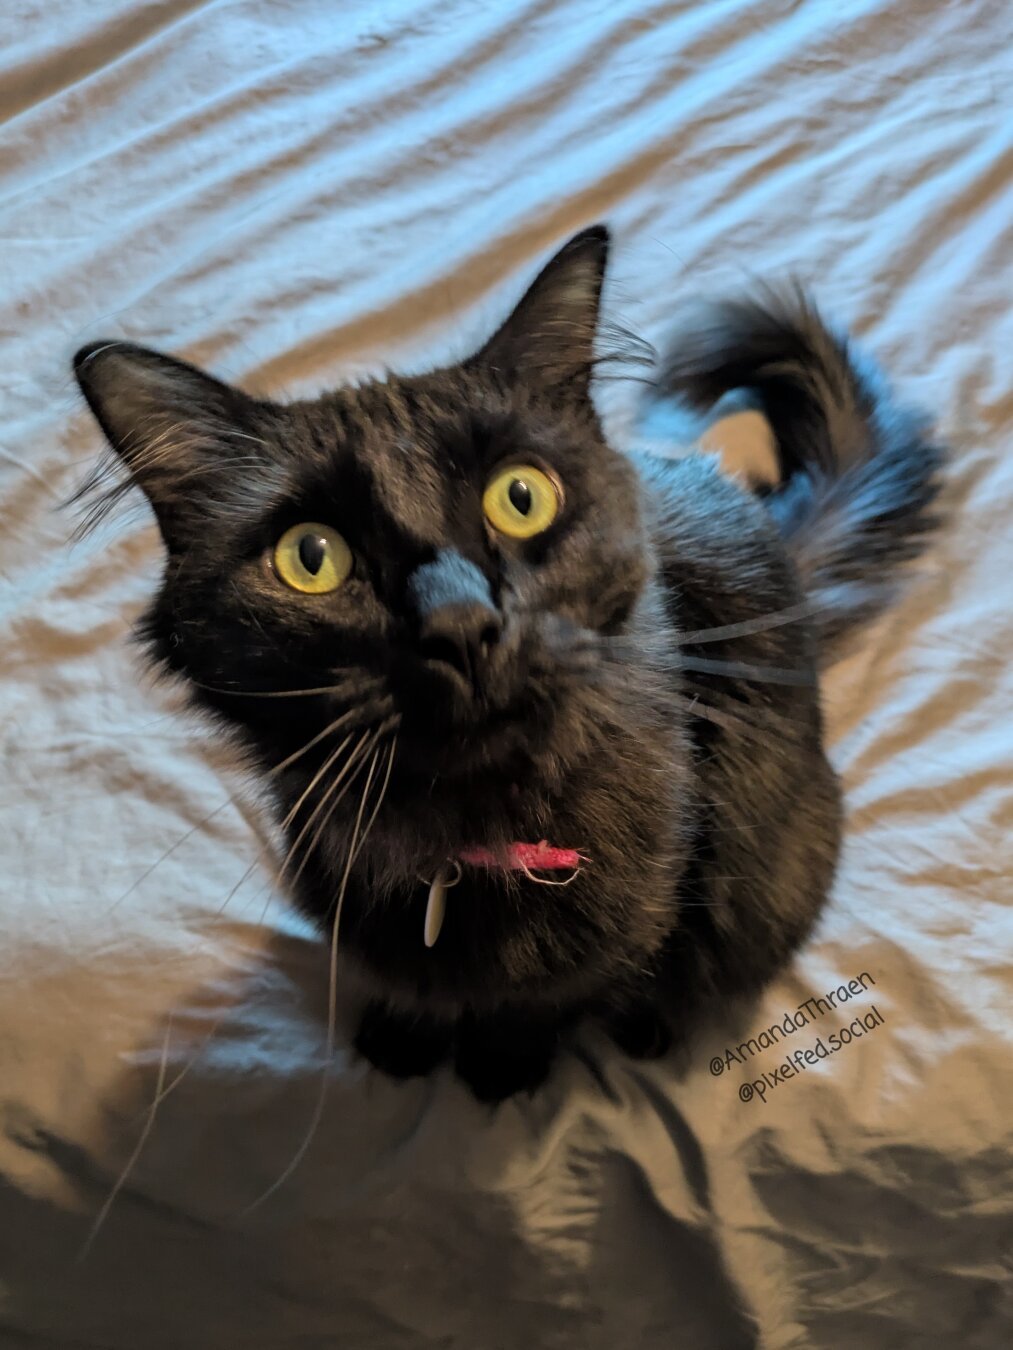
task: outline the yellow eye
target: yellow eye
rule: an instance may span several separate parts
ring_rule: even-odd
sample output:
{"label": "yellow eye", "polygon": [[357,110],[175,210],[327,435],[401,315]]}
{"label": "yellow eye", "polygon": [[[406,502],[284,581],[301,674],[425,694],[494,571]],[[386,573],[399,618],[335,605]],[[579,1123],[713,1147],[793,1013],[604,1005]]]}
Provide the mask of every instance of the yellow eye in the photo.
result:
{"label": "yellow eye", "polygon": [[511,465],[499,470],[488,483],[483,496],[483,510],[488,521],[495,530],[512,538],[523,539],[531,538],[547,529],[558,515],[561,505],[561,493],[552,478],[542,471],[530,465]]}
{"label": "yellow eye", "polygon": [[273,560],[276,573],[291,588],[307,594],[321,594],[335,591],[342,585],[352,570],[353,558],[345,541],[334,529],[322,524],[310,522],[296,525],[286,531],[275,546]]}

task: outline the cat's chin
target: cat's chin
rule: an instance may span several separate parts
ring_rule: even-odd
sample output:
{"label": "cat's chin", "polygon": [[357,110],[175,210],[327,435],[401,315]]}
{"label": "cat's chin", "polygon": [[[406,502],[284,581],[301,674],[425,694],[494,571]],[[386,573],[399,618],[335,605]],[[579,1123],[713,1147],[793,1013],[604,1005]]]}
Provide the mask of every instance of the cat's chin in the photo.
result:
{"label": "cat's chin", "polygon": [[500,739],[473,743],[465,739],[448,742],[442,746],[420,745],[398,756],[398,775],[403,789],[420,800],[451,793],[456,799],[473,792],[484,799],[494,794],[509,795],[518,783],[533,784],[545,777],[541,760],[532,756],[529,749],[514,744],[510,746]]}
{"label": "cat's chin", "polygon": [[456,781],[494,777],[500,781],[529,776],[553,746],[556,718],[536,717],[530,710],[514,709],[465,722],[431,724],[427,726],[404,724],[399,733],[398,757],[400,770],[413,773],[422,779],[432,780],[433,776]]}

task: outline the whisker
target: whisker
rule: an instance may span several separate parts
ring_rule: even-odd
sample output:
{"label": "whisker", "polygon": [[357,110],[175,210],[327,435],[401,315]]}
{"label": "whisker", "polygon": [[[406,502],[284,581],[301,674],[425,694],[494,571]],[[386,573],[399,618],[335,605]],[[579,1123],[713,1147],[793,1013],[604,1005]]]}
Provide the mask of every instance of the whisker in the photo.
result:
{"label": "whisker", "polygon": [[[236,804],[237,800],[236,794],[230,794],[225,800],[191,827],[171,845],[148,867],[140,874],[128,888],[109,908],[108,913],[112,913],[169,857],[198,831],[202,829],[212,820],[230,805]],[[266,777],[270,778],[287,768],[327,735],[335,730],[347,719],[353,716],[358,710],[352,709],[335,720],[297,751],[266,772]]]}
{"label": "whisker", "polygon": [[[232,438],[244,439],[266,448],[270,448],[267,441],[262,438],[238,431],[235,427],[229,426],[225,428],[225,434]],[[261,462],[258,458],[258,462]]]}
{"label": "whisker", "polygon": [[[719,707],[707,701],[707,697],[727,697],[725,691],[706,683],[687,680],[684,684],[684,698],[687,694],[697,701],[698,708],[707,708],[738,720],[745,726],[749,726],[759,733],[765,729],[781,735],[791,735],[810,731],[810,723],[805,718],[795,717],[765,704],[735,700],[732,707]],[[746,717],[738,709],[748,709],[750,716]]]}
{"label": "whisker", "polygon": [[732,712],[716,708],[705,702],[696,694],[691,697],[684,694],[675,694],[674,697],[681,702],[689,716],[698,716],[726,730],[752,736],[761,740],[769,739],[770,732],[765,732],[746,719]]}
{"label": "whisker", "polygon": [[[175,1090],[198,1061],[201,1054],[207,1049],[228,1014],[223,1012],[215,1021],[186,1065],[166,1087],[156,1094],[153,1109]],[[214,917],[221,917],[230,901],[261,861],[259,855],[243,873],[239,880],[232,888]],[[315,737],[298,751],[273,769],[272,774],[287,766],[327,734],[333,730],[336,724],[345,718],[339,718]],[[267,907],[266,905],[260,922],[266,917]]]}
{"label": "whisker", "polygon": [[132,1152],[92,1225],[77,1258],[78,1262],[83,1262],[89,1253],[114,1204],[137,1162],[152,1130],[158,1103],[164,1099],[163,1087],[167,1069],[171,1033],[172,1015],[170,1011],[167,1020],[159,1071],[154,1096],[142,1131]]}
{"label": "whisker", "polygon": [[700,658],[683,654],[680,662],[684,669],[700,673],[721,675],[776,684],[799,686],[813,686],[818,682],[813,672],[788,668],[771,667],[745,662]]}
{"label": "whisker", "polygon": [[132,894],[155,870],[160,865],[199,830],[204,827],[230,805],[235,804],[235,797],[230,795],[226,800],[196,823],[159,856],[152,864],[141,873],[121,896],[109,907],[108,914],[110,914]]}
{"label": "whisker", "polygon": [[151,1106],[152,1111],[171,1095],[196,1065],[233,1009],[227,1007],[215,1020],[200,1042],[197,1048],[186,1064],[175,1077],[162,1090],[157,1090]]}
{"label": "whisker", "polygon": [[[287,698],[317,696],[325,694],[339,695],[347,691],[352,681],[347,681],[341,684],[291,690],[271,690],[267,691],[238,688],[228,688],[210,685],[196,680],[190,680],[195,686],[207,691],[222,695],[247,698]],[[380,683],[379,677],[364,677],[365,684],[358,685],[360,692],[372,685],[377,687]]]}
{"label": "whisker", "polygon": [[[308,1131],[292,1160],[275,1182],[242,1212],[243,1218],[261,1205],[289,1179],[306,1155],[316,1134],[323,1116],[336,1040],[337,1006],[337,969],[338,939],[342,909],[353,862],[358,850],[359,833],[369,791],[375,772],[380,752],[378,746],[374,751],[355,822],[348,854],[336,902],[330,949],[328,1008],[325,1060],[318,1097]],[[361,840],[364,843],[383,798],[382,792]],[[393,758],[392,750],[383,789],[385,791]]]}
{"label": "whisker", "polygon": [[679,643],[696,645],[756,634],[795,622],[819,612],[824,607],[815,605],[810,599],[757,618],[680,634]]}
{"label": "whisker", "polygon": [[217,911],[215,917],[221,917],[230,902],[245,882],[260,864],[261,859],[258,855],[254,859],[231,889]]}
{"label": "whisker", "polygon": [[354,770],[342,790],[334,800],[328,813],[324,818],[310,845],[304,852],[294,876],[287,883],[289,890],[296,885],[331,813],[347,792],[370,751],[379,739],[381,733],[366,731],[356,744],[343,767],[324,792],[289,849],[279,872],[279,884],[284,880],[286,871],[304,838],[330,800],[336,789],[347,776]]}
{"label": "whisker", "polygon": [[268,777],[273,777],[289,767],[327,736],[336,730],[360,710],[351,709],[337,718],[314,736],[298,750],[275,766],[268,773]]}
{"label": "whisker", "polygon": [[[207,1048],[228,1016],[227,1010],[217,1018],[201,1041],[199,1046],[183,1068],[168,1084],[163,1087],[165,1065],[163,1063],[163,1072],[160,1076],[154,1099],[148,1112],[153,1116],[155,1110],[183,1081],[199,1060],[201,1055]],[[388,760],[387,770],[382,788],[380,797],[368,822],[359,849],[365,841],[365,836],[371,827],[382,802],[390,776],[396,743],[396,736]],[[246,870],[232,889],[218,911],[216,917],[220,917],[231,899],[260,862],[259,856]],[[275,771],[288,763],[309,748],[310,742],[294,755],[280,765],[275,767]],[[143,1144],[143,1138],[129,1164],[128,1168],[133,1166]],[[333,724],[312,739],[316,742],[333,729]]]}
{"label": "whisker", "polygon": [[362,849],[371,830],[386,794],[390,779],[397,746],[397,733],[392,739],[384,778],[376,804],[363,832],[363,836],[352,858],[353,863]]}
{"label": "whisker", "polygon": [[[294,820],[306,799],[320,780],[332,766],[353,737],[354,733],[350,732],[327,758],[310,781],[296,802],[281,823],[281,830],[287,830]],[[370,733],[363,733],[363,740]]]}
{"label": "whisker", "polygon": [[[290,889],[295,887],[306,865],[317,846],[329,821],[333,818],[335,808],[350,788],[370,752],[379,745],[385,732],[390,729],[389,723],[383,723],[359,758],[354,772],[321,821],[312,839],[305,849],[296,872],[288,883]],[[333,790],[336,783],[329,787],[314,813],[316,815]],[[289,853],[294,851],[299,841]]]}

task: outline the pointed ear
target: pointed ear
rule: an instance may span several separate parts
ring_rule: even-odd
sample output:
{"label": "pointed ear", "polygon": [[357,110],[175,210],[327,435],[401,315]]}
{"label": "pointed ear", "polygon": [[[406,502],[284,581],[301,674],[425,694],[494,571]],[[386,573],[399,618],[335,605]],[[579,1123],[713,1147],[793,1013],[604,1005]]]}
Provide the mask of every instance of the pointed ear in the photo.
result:
{"label": "pointed ear", "polygon": [[242,475],[236,461],[241,454],[247,467],[251,453],[266,459],[264,448],[243,430],[256,401],[188,364],[129,343],[97,342],[79,350],[74,359],[74,372],[81,390],[109,443],[130,476],[111,489],[97,515],[133,482],[141,488],[151,503],[170,554],[184,549],[195,526],[207,517],[217,498]]}
{"label": "pointed ear", "polygon": [[604,225],[594,226],[574,236],[545,266],[505,322],[472,360],[512,376],[551,387],[564,386],[578,394],[587,395],[592,368],[602,286],[608,257],[609,233]]}

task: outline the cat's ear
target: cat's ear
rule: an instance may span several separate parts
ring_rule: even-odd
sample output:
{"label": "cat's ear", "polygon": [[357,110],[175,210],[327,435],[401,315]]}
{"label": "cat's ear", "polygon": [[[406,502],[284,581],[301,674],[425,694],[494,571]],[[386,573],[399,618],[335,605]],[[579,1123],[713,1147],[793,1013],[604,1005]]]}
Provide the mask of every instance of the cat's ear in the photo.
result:
{"label": "cat's ear", "polygon": [[74,358],[74,373],[91,410],[133,482],[143,490],[154,511],[170,554],[186,548],[192,533],[237,475],[236,457],[244,455],[246,467],[259,453],[255,439],[242,430],[256,401],[193,366],[133,344],[115,341],[94,343],[80,350]]}
{"label": "cat's ear", "polygon": [[510,377],[565,390],[586,398],[592,369],[602,287],[608,255],[609,233],[605,226],[599,225],[586,229],[569,240],[544,267],[501,327],[472,360],[498,370]]}

